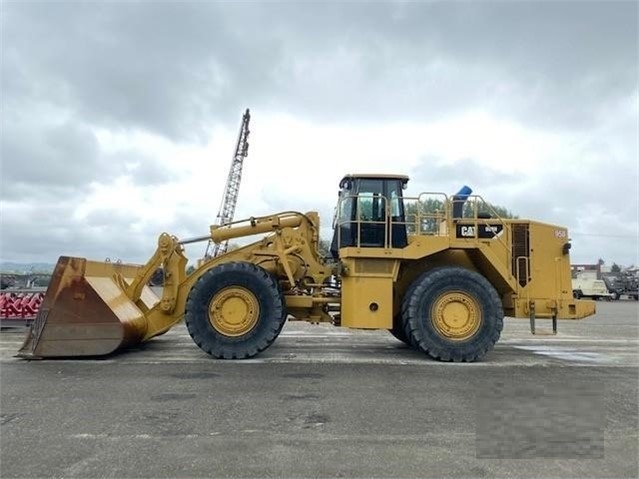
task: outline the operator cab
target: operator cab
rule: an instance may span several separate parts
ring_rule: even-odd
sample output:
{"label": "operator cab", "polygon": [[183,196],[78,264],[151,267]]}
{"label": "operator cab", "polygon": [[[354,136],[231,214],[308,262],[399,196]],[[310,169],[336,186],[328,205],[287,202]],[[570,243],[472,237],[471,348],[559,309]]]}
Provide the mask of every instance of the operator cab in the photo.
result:
{"label": "operator cab", "polygon": [[334,258],[338,257],[339,249],[348,246],[384,248],[404,248],[407,244],[407,237],[404,206],[402,198],[402,192],[405,188],[409,178],[402,175],[363,175],[346,175],[340,182],[340,192],[333,225],[334,231],[331,247],[331,253]]}

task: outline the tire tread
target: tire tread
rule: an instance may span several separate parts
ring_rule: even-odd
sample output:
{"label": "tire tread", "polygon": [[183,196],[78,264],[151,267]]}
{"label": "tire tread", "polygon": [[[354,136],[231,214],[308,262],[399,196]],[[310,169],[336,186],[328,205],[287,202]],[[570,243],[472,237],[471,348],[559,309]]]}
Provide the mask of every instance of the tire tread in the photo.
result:
{"label": "tire tread", "polygon": [[[275,341],[282,329],[286,320],[286,310],[282,293],[276,278],[259,266],[246,262],[229,262],[211,268],[198,279],[188,295],[185,311],[185,322],[190,335],[197,346],[212,357],[219,359],[247,359],[255,356],[266,349]],[[222,287],[233,286],[232,279],[224,281],[224,277],[235,276],[261,290],[256,292],[245,284],[240,284],[257,296],[260,303],[260,316],[255,327],[245,335],[238,338],[231,338],[218,333],[211,325],[206,312],[210,299],[220,289],[218,285],[223,282]],[[269,317],[262,316],[269,313]]]}
{"label": "tire tread", "polygon": [[[451,266],[436,268],[424,273],[413,282],[405,294],[401,312],[404,322],[405,334],[414,348],[422,351],[432,357],[442,361],[465,362],[473,362],[481,359],[488,351],[492,350],[499,338],[503,327],[503,308],[499,296],[487,279],[475,272],[464,268]],[[486,312],[491,312],[490,317],[485,317],[484,321],[490,321],[489,327],[481,328],[478,333],[466,342],[458,343],[447,342],[424,326],[424,318],[419,318],[417,312],[421,305],[423,298],[428,292],[441,287],[456,286],[467,281],[476,282],[484,292],[479,299],[482,310],[486,316]]]}

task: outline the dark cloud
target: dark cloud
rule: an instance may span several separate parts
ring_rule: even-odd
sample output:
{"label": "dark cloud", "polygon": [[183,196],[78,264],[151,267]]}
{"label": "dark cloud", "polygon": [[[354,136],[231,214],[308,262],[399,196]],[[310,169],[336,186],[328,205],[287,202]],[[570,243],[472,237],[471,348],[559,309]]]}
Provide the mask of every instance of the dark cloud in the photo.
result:
{"label": "dark cloud", "polygon": [[[539,218],[552,223],[563,223],[576,233],[608,235],[612,237],[630,234],[629,241],[637,246],[637,221],[639,217],[638,187],[639,181],[637,166],[633,169],[611,157],[607,163],[598,163],[594,165],[586,160],[583,165],[577,165],[567,174],[566,169],[558,167],[547,169],[534,177],[525,179],[521,183],[523,187],[520,193],[512,196],[513,208],[528,216]],[[600,170],[593,175],[593,168]],[[619,168],[623,174],[619,174]]]}
{"label": "dark cloud", "polygon": [[434,157],[427,157],[414,167],[409,185],[412,190],[413,187],[426,191],[441,192],[450,195],[454,194],[464,185],[470,186],[476,194],[485,194],[494,189],[518,182],[521,178],[517,174],[490,167],[472,158],[463,158],[453,163],[447,163],[443,159]]}
{"label": "dark cloud", "polygon": [[[559,222],[573,211],[594,210],[621,224],[637,224],[637,207],[627,200],[608,207],[596,191],[626,192],[636,199],[636,109],[622,121],[613,120],[621,106],[637,99],[637,2],[345,2],[341,3],[249,2],[150,2],[4,1],[0,18],[1,144],[2,255],[14,260],[43,251],[67,251],[68,245],[88,256],[148,257],[148,246],[162,229],[182,234],[202,234],[208,223],[175,198],[168,198],[164,223],[105,208],[78,219],[72,206],[79,205],[94,183],[108,184],[124,176],[137,188],[164,185],[182,174],[134,145],[114,152],[103,150],[96,136],[100,130],[124,134],[146,132],[182,145],[208,142],[214,125],[234,125],[245,106],[266,113],[288,113],[306,122],[348,126],[397,122],[444,120],[462,112],[483,111],[530,129],[592,135],[593,142],[583,147],[616,168],[601,173],[576,164],[573,178],[560,172],[541,171],[530,179],[481,165],[475,158],[457,158],[452,166],[428,157],[413,169],[411,185],[453,193],[464,183],[497,204]],[[270,192],[264,195],[264,213],[281,209],[321,209],[325,225],[329,223],[335,197],[309,201]],[[182,214],[169,213],[169,204],[180,206]],[[576,219],[575,228],[592,228]]]}
{"label": "dark cloud", "polygon": [[634,92],[637,79],[637,15],[636,2],[354,3],[337,4],[162,2],[8,2],[4,7],[3,34],[5,92],[23,98],[45,98],[63,105],[87,122],[113,128],[140,128],[178,139],[202,138],[204,125],[216,120],[229,121],[244,105],[288,111],[298,116],[322,118],[326,121],[429,118],[480,105],[543,124],[584,125],[610,100]]}
{"label": "dark cloud", "polygon": [[62,190],[67,187],[82,189],[87,181],[102,176],[99,163],[99,151],[96,138],[91,131],[82,125],[66,121],[55,124],[43,124],[37,118],[29,122],[25,120],[12,123],[7,122],[3,123],[2,145],[0,151],[3,160],[2,177],[0,181],[0,188],[2,196],[8,197],[20,194],[21,188],[32,188],[34,194],[45,186]]}
{"label": "dark cloud", "polygon": [[126,262],[143,262],[153,254],[159,234],[163,231],[183,237],[200,236],[208,232],[208,225],[205,219],[197,217],[186,209],[178,216],[168,215],[160,220],[146,219],[140,212],[106,206],[92,210],[87,215],[78,215],[75,208],[77,205],[67,201],[21,205],[14,203],[0,203],[3,213],[0,222],[0,243],[2,247],[0,259],[20,262],[45,261],[54,263],[59,255],[77,256],[100,260],[108,257],[113,260],[119,259]]}
{"label": "dark cloud", "polygon": [[0,198],[9,199],[39,199],[43,201],[64,200],[88,193],[91,184],[109,182],[119,177],[128,177],[136,185],[161,185],[179,177],[182,172],[169,170],[166,165],[142,151],[127,149],[113,153],[101,151],[95,135],[91,129],[82,124],[68,121],[50,124],[39,121],[27,122],[5,123],[0,151],[3,160],[2,173],[0,180]]}
{"label": "dark cloud", "polygon": [[120,176],[128,177],[133,184],[140,186],[158,186],[169,183],[182,176],[182,172],[180,170],[170,166],[142,152],[133,150],[129,150],[110,155],[105,155],[104,162],[110,165],[112,169],[118,171]]}

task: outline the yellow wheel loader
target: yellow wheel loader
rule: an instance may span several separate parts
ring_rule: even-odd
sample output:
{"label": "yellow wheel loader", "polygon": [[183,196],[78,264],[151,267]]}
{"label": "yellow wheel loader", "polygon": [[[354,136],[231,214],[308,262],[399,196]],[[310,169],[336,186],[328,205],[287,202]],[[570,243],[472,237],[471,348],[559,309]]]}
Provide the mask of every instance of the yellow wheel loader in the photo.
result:
{"label": "yellow wheel loader", "polygon": [[[287,319],[323,322],[354,329],[385,329],[413,348],[442,361],[474,361],[483,357],[498,341],[505,316],[529,318],[533,334],[537,318],[550,318],[555,334],[557,319],[580,319],[595,313],[595,302],[572,298],[568,233],[564,227],[528,220],[500,218],[487,202],[466,187],[453,196],[433,192],[407,198],[403,193],[409,179],[402,175],[347,175],[341,180],[329,258],[321,256],[318,213],[285,212],[212,227],[206,236],[182,240],[165,233],[160,235],[155,253],[144,266],[60,257],[42,306],[18,355],[25,358],[40,358],[106,355],[161,335],[183,319],[194,342],[213,358],[238,359],[253,357],[273,344]],[[210,240],[217,242],[259,234],[264,236],[251,244],[201,262],[195,271],[187,275],[184,244]],[[159,295],[147,285],[159,267],[164,272],[164,284]]]}

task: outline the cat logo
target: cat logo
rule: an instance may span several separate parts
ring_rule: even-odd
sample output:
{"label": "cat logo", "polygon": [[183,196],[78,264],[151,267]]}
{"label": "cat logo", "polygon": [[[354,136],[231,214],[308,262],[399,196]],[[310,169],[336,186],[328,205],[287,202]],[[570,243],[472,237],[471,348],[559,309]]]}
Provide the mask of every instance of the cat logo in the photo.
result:
{"label": "cat logo", "polygon": [[489,225],[491,224],[471,225],[461,225],[459,223],[456,227],[456,238],[472,238],[491,239],[500,236],[503,232],[503,225],[499,224]]}
{"label": "cat logo", "polygon": [[475,227],[473,226],[461,226],[460,228],[460,232],[462,237],[475,237]]}

